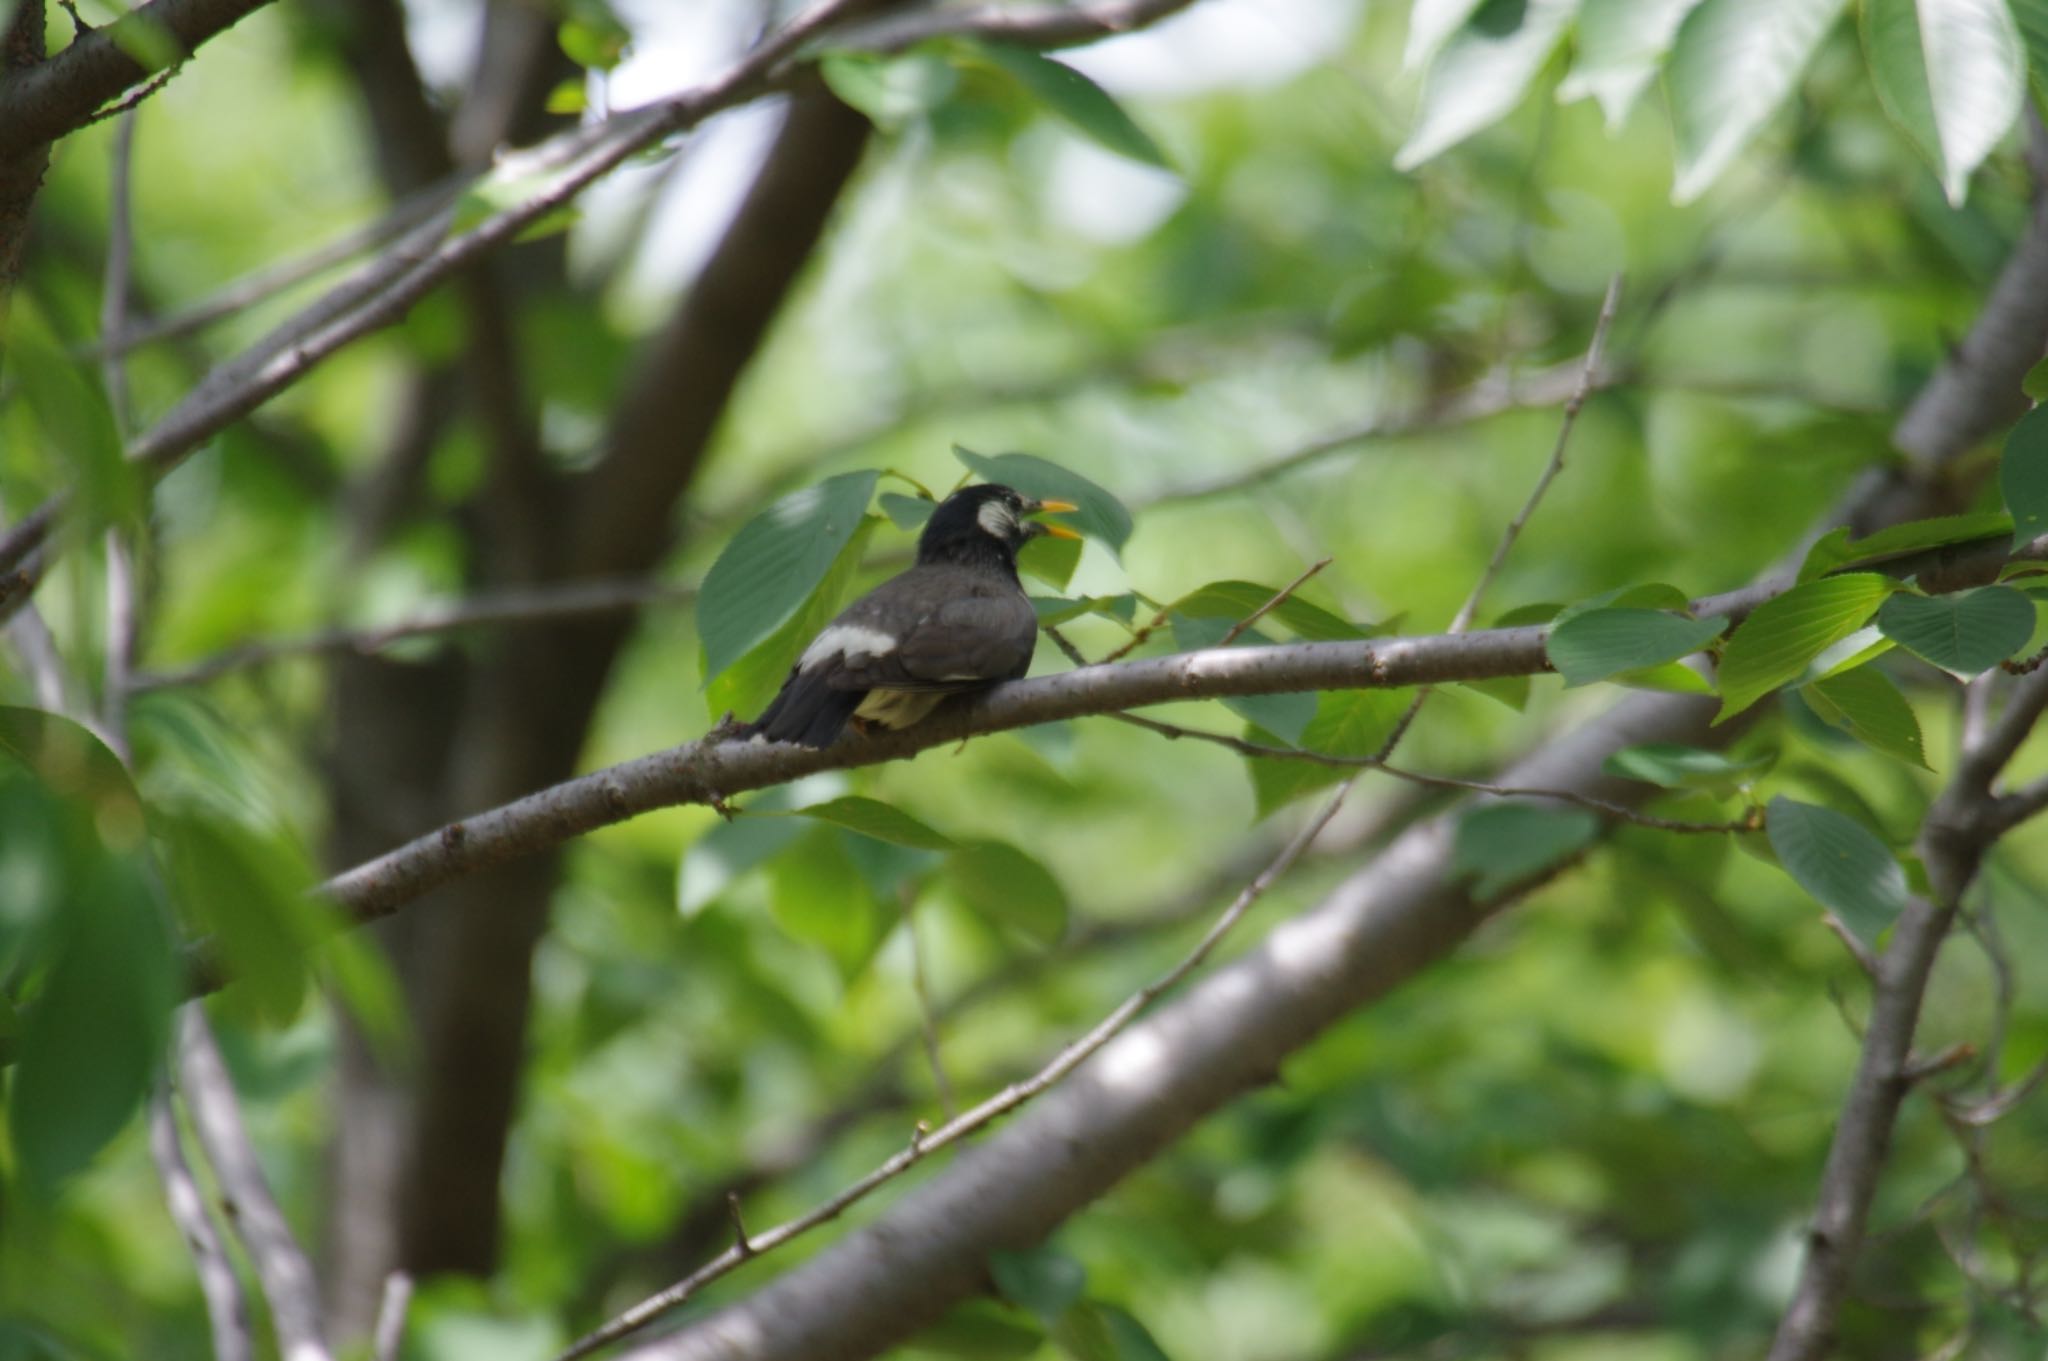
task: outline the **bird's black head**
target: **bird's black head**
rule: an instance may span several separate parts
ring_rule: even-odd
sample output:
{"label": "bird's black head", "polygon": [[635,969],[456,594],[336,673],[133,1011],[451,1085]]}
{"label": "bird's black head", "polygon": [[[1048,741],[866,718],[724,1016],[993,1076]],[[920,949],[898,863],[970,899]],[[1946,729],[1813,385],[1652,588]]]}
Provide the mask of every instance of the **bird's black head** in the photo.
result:
{"label": "bird's black head", "polygon": [[1079,537],[1067,527],[1023,518],[1040,510],[1074,510],[1072,503],[1035,500],[1001,484],[980,484],[955,492],[934,509],[920,537],[917,556],[919,563],[953,562],[996,567],[1014,574],[1016,554],[1030,539],[1046,534],[1071,538]]}

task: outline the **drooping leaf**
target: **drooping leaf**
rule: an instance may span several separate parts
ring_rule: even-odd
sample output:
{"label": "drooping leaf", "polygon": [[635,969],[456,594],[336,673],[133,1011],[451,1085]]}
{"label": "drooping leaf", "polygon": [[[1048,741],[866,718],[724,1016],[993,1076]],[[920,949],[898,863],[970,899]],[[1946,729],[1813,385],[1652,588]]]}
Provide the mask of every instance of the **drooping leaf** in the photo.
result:
{"label": "drooping leaf", "polygon": [[955,842],[916,818],[889,804],[871,798],[849,795],[792,810],[795,814],[830,823],[867,837],[917,850],[948,851],[955,849]]}
{"label": "drooping leaf", "polygon": [[1908,895],[1904,872],[1887,846],[1862,823],[1834,810],[1777,796],[1768,805],[1766,828],[1771,847],[1787,872],[1864,943],[1872,946],[1904,907]]}
{"label": "drooping leaf", "polygon": [[1518,712],[1525,711],[1531,691],[1531,685],[1529,676],[1509,676],[1461,683],[1460,688],[1471,690]]}
{"label": "drooping leaf", "polygon": [[845,787],[844,776],[829,771],[760,792],[738,816],[712,825],[685,848],[678,865],[677,901],[680,912],[690,918],[718,899],[735,882],[805,833],[802,822],[775,815],[787,812],[799,801],[835,798]]}
{"label": "drooping leaf", "polygon": [[1036,538],[1025,544],[1018,554],[1018,567],[1021,574],[1033,578],[1059,590],[1066,588],[1081,557],[1083,545],[1077,540],[1048,536]]}
{"label": "drooping leaf", "polygon": [[256,1017],[273,1024],[287,1023],[298,1013],[306,992],[311,964],[310,950],[330,929],[326,914],[308,892],[315,879],[309,864],[282,838],[267,837],[205,808],[160,809],[152,819],[169,850],[170,883],[185,918],[211,938],[234,981],[225,999],[232,1004],[246,1000]]}
{"label": "drooping leaf", "polygon": [[1877,615],[1878,625],[1884,635],[1936,666],[1964,675],[1977,675],[2025,647],[2035,630],[2036,614],[2034,603],[2012,587],[1997,585],[1932,597],[1900,592],[1884,602]]}
{"label": "drooping leaf", "polygon": [[1039,1349],[1046,1338],[1043,1328],[1024,1312],[990,1299],[975,1299],[952,1309],[939,1322],[919,1332],[904,1345],[906,1355],[919,1359],[941,1357],[954,1361],[1024,1361]]}
{"label": "drooping leaf", "polygon": [[1677,167],[1673,198],[1681,204],[1695,199],[1713,183],[1792,92],[1811,57],[1846,5],[1847,0],[1704,0],[1682,23],[1666,71],[1677,145]]}
{"label": "drooping leaf", "polygon": [[1962,203],[1970,174],[2010,129],[2024,102],[2026,60],[2021,40],[2004,0],[1864,0],[1862,30],[1874,85],[1886,110],[1933,165],[1952,205]]}
{"label": "drooping leaf", "polygon": [[1872,748],[1919,767],[1928,769],[1918,719],[1895,683],[1878,668],[1867,665],[1807,684],[1800,692],[1821,719],[1844,730]]}
{"label": "drooping leaf", "polygon": [[1397,170],[1409,171],[1501,118],[1521,100],[1529,85],[1555,49],[1579,6],[1579,0],[1485,0],[1435,55],[1426,74],[1414,126],[1393,160]]}
{"label": "drooping leaf", "polygon": [[[1683,613],[1689,609],[1690,601],[1684,592],[1669,583],[1649,582],[1608,590],[1554,609],[1548,619],[1555,628],[1578,616],[1598,610],[1617,608],[1670,611]],[[1533,606],[1510,612],[1496,627],[1507,627],[1511,617],[1515,623],[1542,622],[1529,615],[1545,607]]]}
{"label": "drooping leaf", "polygon": [[842,551],[862,528],[878,474],[870,470],[839,475],[781,498],[745,524],[721,552],[706,575],[697,605],[697,624],[704,651],[705,685],[791,620],[816,593]]}
{"label": "drooping leaf", "polygon": [[1659,666],[1703,649],[1728,626],[1724,615],[1697,620],[1655,609],[1606,608],[1575,615],[1552,628],[1546,638],[1546,653],[1569,687],[1589,684],[1624,672]]}
{"label": "drooping leaf", "polygon": [[989,840],[961,842],[946,861],[945,871],[964,904],[988,920],[1013,927],[1037,942],[1055,944],[1065,932],[1068,909],[1066,894],[1056,878],[1039,860],[1007,842]]}
{"label": "drooping leaf", "polygon": [[1480,6],[1481,0],[1413,0],[1409,12],[1409,24],[1403,59],[1404,68],[1412,71],[1422,68]]}
{"label": "drooping leaf", "polygon": [[706,686],[707,709],[713,718],[728,712],[744,716],[755,716],[777,691],[802,651],[842,608],[859,574],[867,539],[880,519],[864,515],[851,538],[846,542],[797,612],[770,636],[726,668]]}
{"label": "drooping leaf", "polygon": [[892,492],[884,492],[877,499],[880,507],[895,527],[905,531],[921,530],[936,507],[936,502],[929,499]]}
{"label": "drooping leaf", "polygon": [[1003,1299],[1030,1312],[1049,1328],[1079,1299],[1087,1276],[1079,1261],[1046,1246],[1024,1251],[999,1251],[989,1254],[990,1275]]}
{"label": "drooping leaf", "polygon": [[970,44],[977,55],[1012,77],[1041,104],[1107,150],[1169,172],[1174,168],[1158,145],[1105,90],[1075,68],[1027,48],[992,42]]}
{"label": "drooping leaf", "polygon": [[1576,32],[1576,54],[1573,66],[1558,88],[1558,99],[1567,102],[1590,96],[1599,102],[1610,132],[1618,129],[1645,88],[1652,82],[1686,15],[1701,0],[1584,0]]}
{"label": "drooping leaf", "polygon": [[1928,518],[1907,522],[1852,540],[1848,527],[1837,527],[1817,540],[1804,559],[1797,579],[1808,581],[1854,563],[1874,562],[1922,550],[2008,534],[2013,530],[2011,517],[1999,511]]}
{"label": "drooping leaf", "polygon": [[[1298,747],[1332,756],[1353,757],[1373,755],[1385,742],[1410,701],[1408,691],[1356,690],[1325,692],[1315,697],[1315,715],[1302,727]],[[1300,796],[1329,786],[1346,777],[1347,769],[1307,761],[1248,756],[1247,766],[1253,782],[1257,818],[1262,819]],[[1266,745],[1289,745],[1255,726],[1247,733],[1248,739]]]}
{"label": "drooping leaf", "polygon": [[1485,900],[1575,855],[1596,837],[1600,822],[1592,812],[1580,809],[1559,809],[1519,803],[1494,803],[1473,808],[1460,820],[1454,840],[1453,868],[1457,873],[1477,875],[1474,895]]}
{"label": "drooping leaf", "polygon": [[1066,521],[1091,540],[1098,540],[1114,552],[1120,552],[1134,528],[1130,514],[1117,498],[1093,482],[1065,468],[1029,454],[1013,453],[985,456],[955,444],[954,455],[983,480],[1007,485],[1033,498],[1069,501],[1080,507]]}
{"label": "drooping leaf", "polygon": [[1799,678],[1811,661],[1831,645],[1859,630],[1882,601],[1900,587],[1888,578],[1872,573],[1851,573],[1803,582],[1759,606],[1731,637],[1723,653],[1719,676],[1723,704],[1716,723],[1739,713],[1776,688]]}
{"label": "drooping leaf", "polygon": [[2001,490],[2014,522],[2014,546],[2019,549],[2048,531],[2048,407],[2036,407],[2018,421],[2006,439],[2000,467]]}
{"label": "drooping leaf", "polygon": [[1720,792],[1740,788],[1769,770],[1776,760],[1775,752],[1742,759],[1726,753],[1672,743],[1647,743],[1624,748],[1609,755],[1601,767],[1607,773],[1671,788],[1696,788]]}
{"label": "drooping leaf", "polygon": [[560,24],[557,31],[558,42],[564,54],[574,63],[587,69],[608,71],[617,66],[624,57],[631,41],[631,32],[601,6],[584,6],[573,16]]}
{"label": "drooping leaf", "polygon": [[2031,80],[2037,96],[2048,89],[2048,0],[2010,0],[2010,8],[2028,56]]}

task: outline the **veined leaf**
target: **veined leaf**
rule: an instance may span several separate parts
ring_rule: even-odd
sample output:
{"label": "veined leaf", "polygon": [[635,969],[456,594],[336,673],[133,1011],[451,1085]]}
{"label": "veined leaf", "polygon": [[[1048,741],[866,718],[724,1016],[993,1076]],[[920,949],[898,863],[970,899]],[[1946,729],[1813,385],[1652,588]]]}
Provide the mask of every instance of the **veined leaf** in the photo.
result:
{"label": "veined leaf", "polygon": [[1724,702],[1716,723],[1742,711],[1774,689],[1800,677],[1809,663],[1827,647],[1861,628],[1879,604],[1900,587],[1888,578],[1870,572],[1832,576],[1802,583],[1759,606],[1731,637],[1723,653],[1719,679]]}
{"label": "veined leaf", "polygon": [[1884,635],[1935,665],[1964,676],[1975,676],[2014,654],[2032,638],[2036,620],[2035,606],[2026,596],[2011,587],[1998,585],[1933,597],[1899,593],[1884,602],[1878,613],[1878,624]]}
{"label": "veined leaf", "polygon": [[1782,866],[1813,897],[1836,916],[1860,941],[1872,946],[1904,907],[1907,895],[1905,875],[1896,858],[1876,835],[1852,818],[1828,808],[1801,803],[1779,795],[1768,805],[1766,827],[1768,839]]}
{"label": "veined leaf", "polygon": [[2026,60],[2019,33],[2004,0],[1865,0],[1862,26],[1866,53],[1876,89],[1887,111],[1934,166],[1951,204],[1962,203],[1970,174],[2012,126],[2024,103]]}
{"label": "veined leaf", "polygon": [[1924,769],[1928,768],[1919,723],[1911,707],[1894,682],[1879,669],[1866,665],[1807,685],[1800,690],[1811,708],[1825,721],[1844,730],[1872,748]]}
{"label": "veined leaf", "polygon": [[874,799],[848,795],[825,802],[791,810],[792,814],[831,823],[867,837],[916,850],[951,851],[957,843],[916,818],[889,804]]}
{"label": "veined leaf", "polygon": [[1907,522],[1852,540],[1848,527],[1837,527],[1817,540],[1804,559],[1799,574],[1799,581],[1810,580],[1851,564],[1877,561],[1917,551],[2011,533],[2012,517],[1999,511],[1928,518]]}
{"label": "veined leaf", "polygon": [[1456,832],[1453,851],[1453,870],[1478,876],[1474,894],[1484,900],[1574,855],[1592,841],[1599,831],[1599,820],[1592,812],[1580,809],[1561,809],[1516,803],[1495,803],[1474,808],[1461,819]]}
{"label": "veined leaf", "polygon": [[755,715],[773,696],[804,647],[837,613],[858,576],[866,541],[880,517],[862,516],[852,536],[845,542],[799,608],[780,628],[717,675],[706,686],[707,708],[714,719],[728,711],[742,715]]}
{"label": "veined leaf", "polygon": [[1619,673],[1657,667],[1700,650],[1721,634],[1728,624],[1723,615],[1697,620],[1653,609],[1607,608],[1576,615],[1555,626],[1546,637],[1546,652],[1569,688],[1606,679]]}
{"label": "veined leaf", "polygon": [[1088,479],[1061,466],[1029,454],[1011,452],[988,457],[955,444],[954,453],[961,462],[986,481],[1007,485],[1033,498],[1069,501],[1080,507],[1067,521],[1087,538],[1099,540],[1114,552],[1120,552],[1133,530],[1130,513],[1115,496]]}

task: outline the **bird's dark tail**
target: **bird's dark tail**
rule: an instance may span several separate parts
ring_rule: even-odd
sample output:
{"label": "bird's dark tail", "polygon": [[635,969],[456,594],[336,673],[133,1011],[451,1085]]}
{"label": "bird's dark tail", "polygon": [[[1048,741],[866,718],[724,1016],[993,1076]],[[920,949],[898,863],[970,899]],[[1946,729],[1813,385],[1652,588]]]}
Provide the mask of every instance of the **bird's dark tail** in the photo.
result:
{"label": "bird's dark tail", "polygon": [[770,704],[755,721],[742,729],[742,737],[760,736],[771,741],[786,742],[823,749],[837,740],[865,693],[833,688],[820,676],[794,671]]}

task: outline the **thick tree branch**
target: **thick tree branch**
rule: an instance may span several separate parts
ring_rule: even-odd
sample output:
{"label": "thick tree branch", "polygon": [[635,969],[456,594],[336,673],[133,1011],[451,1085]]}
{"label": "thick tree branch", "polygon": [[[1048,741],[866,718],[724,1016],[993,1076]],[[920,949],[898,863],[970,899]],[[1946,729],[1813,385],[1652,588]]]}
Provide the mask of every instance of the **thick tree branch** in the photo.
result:
{"label": "thick tree branch", "polygon": [[[85,33],[59,54],[27,71],[0,82],[0,161],[49,143],[91,122],[99,109],[153,72],[131,53],[162,48],[167,41],[181,59],[270,0],[150,0],[114,24]],[[39,4],[24,7],[39,12]]]}

